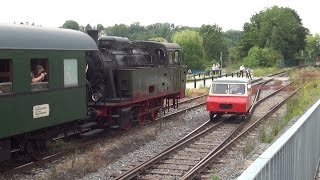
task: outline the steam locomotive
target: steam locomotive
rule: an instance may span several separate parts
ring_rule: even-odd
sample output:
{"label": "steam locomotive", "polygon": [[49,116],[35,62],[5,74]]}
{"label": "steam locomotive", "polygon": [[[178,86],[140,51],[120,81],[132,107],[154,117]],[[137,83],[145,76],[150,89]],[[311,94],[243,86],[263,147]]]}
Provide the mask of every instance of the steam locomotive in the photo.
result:
{"label": "steam locomotive", "polygon": [[97,43],[99,48],[99,52],[88,52],[86,55],[88,67],[87,76],[88,83],[89,103],[89,114],[91,118],[97,119],[99,124],[108,124],[112,127],[120,127],[124,129],[130,128],[133,123],[143,124],[146,118],[155,120],[160,109],[163,110],[169,108],[169,100],[172,100],[173,105],[177,104],[178,99],[184,97],[186,72],[186,66],[182,66],[182,52],[179,45],[171,43],[164,43],[148,41],[130,41],[126,38],[116,37],[102,37],[97,39],[97,31],[92,30],[88,33],[94,38]]}

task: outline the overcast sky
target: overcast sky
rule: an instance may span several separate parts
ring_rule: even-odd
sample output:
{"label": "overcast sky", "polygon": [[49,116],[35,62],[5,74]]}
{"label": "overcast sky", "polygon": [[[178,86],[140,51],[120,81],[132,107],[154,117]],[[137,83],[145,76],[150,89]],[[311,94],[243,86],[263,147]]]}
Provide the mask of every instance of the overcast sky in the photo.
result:
{"label": "overcast sky", "polygon": [[76,21],[81,25],[85,25],[89,24],[93,26],[100,22],[105,26],[110,26],[121,23],[128,24],[135,22],[139,22],[143,25],[147,25],[158,22],[168,22],[177,25],[194,26],[200,26],[203,24],[217,24],[225,30],[231,29],[242,30],[243,24],[249,21],[251,16],[268,7],[271,7],[275,5],[292,8],[296,10],[302,19],[304,26],[310,29],[311,33],[320,32],[320,25],[318,17],[319,8],[317,0],[222,0],[161,0],[157,1],[153,0],[57,0],[8,0],[1,2],[0,19],[0,23],[26,22],[26,21],[48,27],[59,27],[67,20],[71,19]]}

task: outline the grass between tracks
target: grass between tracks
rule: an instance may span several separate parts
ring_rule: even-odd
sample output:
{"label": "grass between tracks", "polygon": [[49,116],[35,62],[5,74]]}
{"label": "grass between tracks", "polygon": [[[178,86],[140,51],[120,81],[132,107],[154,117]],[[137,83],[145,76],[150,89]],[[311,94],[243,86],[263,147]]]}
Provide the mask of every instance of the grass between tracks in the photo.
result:
{"label": "grass between tracks", "polygon": [[307,109],[311,105],[317,101],[320,97],[320,73],[319,69],[313,68],[307,67],[309,68],[304,68],[300,70],[296,70],[290,73],[290,78],[295,81],[296,81],[295,86],[298,87],[302,87],[298,94],[289,100],[286,104],[286,112],[284,118],[281,120],[275,121],[260,130],[259,135],[259,140],[264,143],[271,143],[278,134],[286,125],[292,118],[302,115]]}
{"label": "grass between tracks", "polygon": [[54,166],[50,173],[49,177],[45,177],[44,179],[48,178],[49,179],[71,179],[79,177],[82,177],[89,173],[95,172],[101,167],[102,167],[104,161],[102,159],[103,153],[104,153],[100,145],[96,145],[89,153],[82,154],[84,153],[78,152],[74,153],[70,158],[70,160],[65,163]]}
{"label": "grass between tracks", "polygon": [[253,72],[254,76],[258,76],[258,77],[267,75],[273,73],[274,73],[280,70],[278,67],[268,67],[264,68],[257,68],[253,69]]}
{"label": "grass between tracks", "polygon": [[185,96],[188,97],[194,97],[206,94],[209,92],[209,88],[205,87],[201,87],[198,89],[186,89],[185,92]]}

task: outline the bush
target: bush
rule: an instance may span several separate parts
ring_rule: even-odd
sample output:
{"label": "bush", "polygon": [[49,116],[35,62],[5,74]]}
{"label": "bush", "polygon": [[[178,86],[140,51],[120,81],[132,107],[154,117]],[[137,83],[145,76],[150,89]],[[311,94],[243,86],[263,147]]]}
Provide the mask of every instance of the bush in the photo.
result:
{"label": "bush", "polygon": [[256,46],[250,49],[247,57],[244,58],[243,62],[245,66],[254,67],[269,67],[276,66],[278,60],[282,59],[282,55],[277,51],[271,48],[260,48]]}

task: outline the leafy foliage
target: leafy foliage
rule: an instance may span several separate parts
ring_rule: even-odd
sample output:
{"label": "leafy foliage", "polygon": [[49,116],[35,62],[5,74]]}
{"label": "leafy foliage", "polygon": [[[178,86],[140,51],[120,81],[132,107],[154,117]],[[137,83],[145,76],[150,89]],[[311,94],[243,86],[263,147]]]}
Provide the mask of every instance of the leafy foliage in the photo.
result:
{"label": "leafy foliage", "polygon": [[224,31],[224,35],[227,45],[228,48],[232,48],[237,47],[240,41],[243,34],[243,31],[235,30],[229,30],[225,32]]}
{"label": "leafy foliage", "polygon": [[100,32],[104,30],[104,26],[101,24],[97,24],[97,30]]}
{"label": "leafy foliage", "polygon": [[191,30],[185,30],[183,31],[177,32],[173,37],[173,42],[178,44],[183,48],[184,54],[184,60],[188,66],[189,68],[196,69],[202,69],[205,63],[204,60],[204,55],[203,40],[201,36],[200,36],[198,32]]}
{"label": "leafy foliage", "polygon": [[212,61],[219,60],[220,58],[220,53],[222,52],[225,57],[224,59],[226,59],[228,53],[226,41],[223,35],[223,33],[222,28],[217,25],[202,25],[200,28],[199,33],[202,35],[203,39],[203,46],[205,50],[207,59],[212,62]]}
{"label": "leafy foliage", "polygon": [[308,30],[303,26],[300,18],[296,11],[292,9],[274,6],[251,17],[250,23],[246,23],[244,26],[244,33],[241,42],[241,52],[242,57],[246,56],[250,49],[255,46],[262,48],[272,48],[279,51],[283,55],[285,59],[292,59],[297,52],[304,49],[305,45],[305,38],[308,32]]}
{"label": "leafy foliage", "polygon": [[312,35],[308,35],[306,38],[306,50],[308,54],[309,58],[316,58],[320,52],[320,34],[316,33],[318,34]]}
{"label": "leafy foliage", "polygon": [[282,58],[281,54],[277,51],[272,49],[273,48],[260,48],[256,46],[252,48],[251,48],[249,52],[247,57],[243,59],[245,60],[243,62],[246,66],[255,67],[260,67],[258,66],[264,67],[268,67],[275,66],[277,61],[277,60],[282,59]]}
{"label": "leafy foliage", "polygon": [[129,33],[128,26],[124,24],[115,24],[114,26],[108,27],[105,29],[105,33],[109,36],[116,36],[123,37],[127,37],[127,36]]}
{"label": "leafy foliage", "polygon": [[165,38],[161,37],[156,37],[148,39],[152,41],[163,42],[167,42],[167,40]]}
{"label": "leafy foliage", "polygon": [[69,20],[65,21],[65,22],[62,26],[62,28],[71,29],[76,30],[80,30],[79,24],[75,21],[73,20]]}

